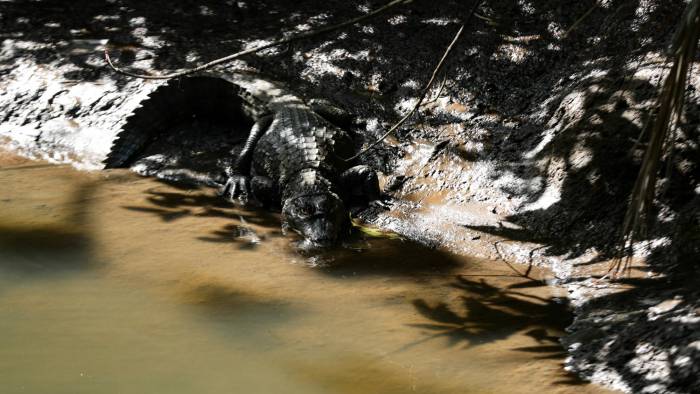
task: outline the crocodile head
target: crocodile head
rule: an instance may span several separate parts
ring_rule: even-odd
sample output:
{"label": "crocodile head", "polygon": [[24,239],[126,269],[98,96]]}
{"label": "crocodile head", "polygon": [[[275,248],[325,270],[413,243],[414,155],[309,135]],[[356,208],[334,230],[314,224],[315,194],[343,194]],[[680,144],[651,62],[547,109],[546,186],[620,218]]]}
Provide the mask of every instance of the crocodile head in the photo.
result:
{"label": "crocodile head", "polygon": [[284,229],[293,231],[305,238],[301,244],[302,248],[309,249],[324,248],[329,247],[336,243],[348,227],[348,214],[342,201],[334,192],[322,192],[310,194],[302,194],[285,199],[282,209],[282,223]]}

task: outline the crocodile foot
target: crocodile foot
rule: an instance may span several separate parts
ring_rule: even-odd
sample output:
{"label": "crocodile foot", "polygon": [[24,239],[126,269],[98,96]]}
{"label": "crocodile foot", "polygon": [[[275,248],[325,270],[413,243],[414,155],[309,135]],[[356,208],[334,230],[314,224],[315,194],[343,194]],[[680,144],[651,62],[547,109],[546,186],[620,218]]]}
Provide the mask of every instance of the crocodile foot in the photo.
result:
{"label": "crocodile foot", "polygon": [[244,205],[249,205],[250,201],[250,179],[246,176],[234,174],[229,177],[225,185],[220,190],[218,194],[235,204]]}
{"label": "crocodile foot", "polygon": [[394,202],[389,199],[375,199],[377,200],[370,201],[368,205],[372,207],[378,208],[384,210],[390,210],[393,203]]}

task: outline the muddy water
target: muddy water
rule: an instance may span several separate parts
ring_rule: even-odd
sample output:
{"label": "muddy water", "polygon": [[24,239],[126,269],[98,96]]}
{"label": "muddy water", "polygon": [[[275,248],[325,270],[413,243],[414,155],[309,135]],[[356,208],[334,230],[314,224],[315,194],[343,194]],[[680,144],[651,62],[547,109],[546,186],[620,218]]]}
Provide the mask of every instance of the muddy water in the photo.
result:
{"label": "muddy water", "polygon": [[569,317],[550,287],[543,286],[544,272],[533,272],[533,280],[521,278],[500,263],[476,261],[426,249],[399,240],[357,239],[340,252],[320,258],[301,257],[290,248],[290,241],[280,235],[276,215],[237,210],[221,202],[211,190],[172,186],[124,172],[78,173],[66,167],[4,160],[0,169],[0,384],[2,393],[458,393],[602,392],[561,371],[563,353],[556,341]]}

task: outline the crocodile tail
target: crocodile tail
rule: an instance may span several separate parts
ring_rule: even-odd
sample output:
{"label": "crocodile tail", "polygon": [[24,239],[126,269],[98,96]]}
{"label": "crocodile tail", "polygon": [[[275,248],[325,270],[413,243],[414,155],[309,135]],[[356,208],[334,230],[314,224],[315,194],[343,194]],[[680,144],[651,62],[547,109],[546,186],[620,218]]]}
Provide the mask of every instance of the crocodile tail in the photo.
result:
{"label": "crocodile tail", "polygon": [[129,116],[115,140],[109,153],[103,162],[106,168],[128,167],[156,138],[169,132],[172,127],[195,116],[232,123],[251,124],[264,110],[264,104],[246,90],[227,79],[215,76],[201,75],[179,79],[173,79],[162,85],[149,94]]}

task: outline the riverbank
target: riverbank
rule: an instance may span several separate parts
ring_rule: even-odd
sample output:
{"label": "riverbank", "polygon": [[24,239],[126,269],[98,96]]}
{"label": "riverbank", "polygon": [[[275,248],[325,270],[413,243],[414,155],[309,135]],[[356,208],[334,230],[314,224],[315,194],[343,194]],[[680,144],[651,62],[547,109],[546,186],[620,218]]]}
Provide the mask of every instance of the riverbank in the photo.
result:
{"label": "riverbank", "polygon": [[123,170],[79,172],[67,166],[25,161],[0,155],[0,344],[3,350],[0,372],[4,393],[42,392],[63,393],[112,393],[164,390],[174,393],[213,392],[336,393],[537,393],[541,392],[602,394],[608,391],[582,381],[562,369],[564,350],[556,341],[572,318],[560,290],[547,285],[548,271],[535,268],[530,279],[517,276],[506,266],[424,247],[405,240],[357,238],[322,259],[299,256],[280,233],[276,215],[238,209],[222,201],[211,188],[170,184]]}
{"label": "riverbank", "polygon": [[[697,261],[696,241],[698,190],[697,159],[698,77],[694,72],[688,92],[688,119],[678,136],[678,164],[664,181],[669,193],[658,201],[660,218],[653,241],[638,251],[639,290],[622,291],[619,296],[607,295],[610,283],[594,280],[605,272],[609,251],[636,173],[640,152],[635,143],[647,121],[664,68],[663,52],[685,3],[680,1],[578,3],[564,9],[557,1],[535,4],[498,1],[484,5],[448,61],[443,89],[436,85],[415,121],[406,125],[366,161],[386,174],[382,182],[398,201],[392,213],[367,212],[364,219],[423,243],[490,260],[496,264],[511,263],[522,274],[532,265],[552,267],[558,283],[568,285],[578,316],[566,343],[571,354],[568,366],[593,381],[629,391],[692,392],[698,385],[692,374],[699,363],[697,348],[697,295],[691,285],[674,280],[683,261]],[[178,6],[166,18],[159,3],[116,1],[106,5],[48,2],[40,12],[20,0],[2,4],[2,48],[0,52],[0,133],[6,145],[28,156],[97,169],[124,119],[158,83],[118,77],[106,70],[100,52],[108,40],[119,64],[138,70],[171,70],[190,66],[279,36],[279,26],[292,33],[343,20],[369,9],[338,1],[289,5],[273,2]],[[469,5],[450,0],[439,8],[418,1],[383,17],[330,36],[300,42],[233,63],[231,69],[261,72],[286,83],[291,90],[305,97],[322,97],[349,108],[367,125],[360,133],[367,142],[376,139],[393,120],[410,108]],[[596,340],[580,340],[582,333],[595,333]],[[668,329],[677,335],[656,335]]]}

